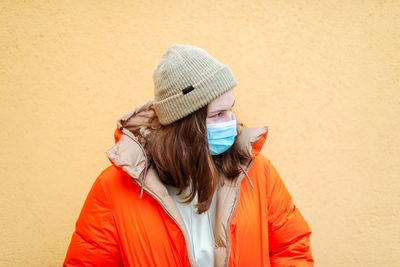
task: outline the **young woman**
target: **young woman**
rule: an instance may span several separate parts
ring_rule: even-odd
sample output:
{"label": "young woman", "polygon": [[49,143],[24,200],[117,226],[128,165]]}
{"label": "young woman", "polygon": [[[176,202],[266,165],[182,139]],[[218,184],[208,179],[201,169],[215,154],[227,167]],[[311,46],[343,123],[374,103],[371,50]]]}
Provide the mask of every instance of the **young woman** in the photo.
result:
{"label": "young woman", "polygon": [[267,136],[267,128],[247,128],[237,121],[231,109],[235,102],[233,88],[237,83],[228,66],[224,65],[200,48],[188,45],[172,45],[165,52],[153,75],[155,86],[154,99],[118,120],[115,134],[116,144],[106,152],[112,165],[103,171],[97,179],[88,195],[80,215],[63,266],[313,266],[309,237],[311,230],[292,201],[291,197],[274,167],[260,152]]}

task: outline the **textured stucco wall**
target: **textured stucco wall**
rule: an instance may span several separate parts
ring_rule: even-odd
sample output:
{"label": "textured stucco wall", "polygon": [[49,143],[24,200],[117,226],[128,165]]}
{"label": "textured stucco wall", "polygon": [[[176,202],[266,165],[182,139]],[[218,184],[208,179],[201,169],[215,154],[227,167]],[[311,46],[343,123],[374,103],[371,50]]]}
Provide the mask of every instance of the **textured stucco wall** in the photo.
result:
{"label": "textured stucco wall", "polygon": [[263,152],[276,166],[293,196],[295,202],[313,229],[312,247],[317,266],[400,266],[400,193],[400,1],[231,1],[4,1],[0,3],[0,127],[1,148],[0,153],[0,223],[1,227],[0,266],[59,266],[63,259],[78,215],[90,186],[103,168],[109,165],[104,152],[112,145],[116,119],[152,98],[152,73],[165,49],[173,43],[186,43],[203,47],[231,68],[239,82],[236,92],[236,113],[249,126],[270,125],[270,133]]}

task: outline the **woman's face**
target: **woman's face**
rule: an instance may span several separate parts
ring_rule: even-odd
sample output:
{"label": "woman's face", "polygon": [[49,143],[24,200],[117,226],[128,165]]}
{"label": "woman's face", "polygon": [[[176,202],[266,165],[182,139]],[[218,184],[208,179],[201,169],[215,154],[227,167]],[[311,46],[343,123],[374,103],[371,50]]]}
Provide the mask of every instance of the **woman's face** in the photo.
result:
{"label": "woman's face", "polygon": [[230,90],[220,96],[209,103],[207,107],[207,116],[206,123],[209,124],[225,122],[229,121],[233,119],[231,110],[233,106],[235,101],[234,97],[234,93],[233,89],[230,89]]}

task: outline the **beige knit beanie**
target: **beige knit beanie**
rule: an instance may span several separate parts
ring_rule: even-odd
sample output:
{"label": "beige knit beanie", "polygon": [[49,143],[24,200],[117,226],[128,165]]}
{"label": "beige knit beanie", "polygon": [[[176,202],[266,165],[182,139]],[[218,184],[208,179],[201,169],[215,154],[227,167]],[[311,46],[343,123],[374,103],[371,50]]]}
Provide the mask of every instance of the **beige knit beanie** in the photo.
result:
{"label": "beige knit beanie", "polygon": [[161,124],[166,125],[170,124],[192,113],[205,106],[213,100],[238,84],[228,66],[222,64],[204,50],[195,46],[179,44],[174,44],[167,49],[162,56],[161,61],[155,70],[153,75],[154,85],[154,108]]}

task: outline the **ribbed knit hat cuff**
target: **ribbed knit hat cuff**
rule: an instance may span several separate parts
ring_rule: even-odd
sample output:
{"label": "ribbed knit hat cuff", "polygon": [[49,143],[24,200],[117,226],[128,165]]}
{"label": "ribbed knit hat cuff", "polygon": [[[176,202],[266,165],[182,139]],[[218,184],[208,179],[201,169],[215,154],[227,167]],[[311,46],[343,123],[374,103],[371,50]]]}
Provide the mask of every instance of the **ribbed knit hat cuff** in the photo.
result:
{"label": "ribbed knit hat cuff", "polygon": [[159,120],[162,125],[167,125],[176,121],[192,113],[205,106],[213,100],[238,84],[237,82],[228,66],[224,64],[222,67],[196,84],[192,84],[194,89],[186,94],[182,91],[178,94],[172,96],[163,100],[154,102],[154,107]]}

